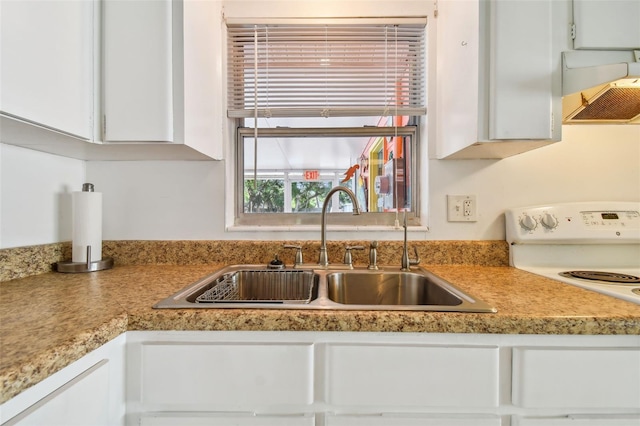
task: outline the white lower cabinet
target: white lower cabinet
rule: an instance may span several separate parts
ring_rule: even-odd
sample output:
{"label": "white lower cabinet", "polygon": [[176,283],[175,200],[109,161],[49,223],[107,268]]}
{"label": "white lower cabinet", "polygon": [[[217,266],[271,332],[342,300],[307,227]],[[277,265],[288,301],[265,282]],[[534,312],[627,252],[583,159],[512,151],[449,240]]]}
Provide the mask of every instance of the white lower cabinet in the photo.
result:
{"label": "white lower cabinet", "polygon": [[513,403],[518,406],[537,408],[631,408],[640,409],[640,348],[610,348],[534,347],[514,348],[513,359]]}
{"label": "white lower cabinet", "polygon": [[313,403],[313,346],[308,343],[282,343],[220,342],[185,344],[152,342],[141,346],[141,386],[139,395],[143,404],[158,406],[171,410],[207,410],[214,406],[221,411],[241,411],[264,407],[274,407],[292,405],[306,406]]}
{"label": "white lower cabinet", "polygon": [[111,341],[18,395],[0,406],[0,422],[4,426],[16,425],[25,426],[100,426],[123,425],[125,420],[124,381],[125,336],[122,335]]}
{"label": "white lower cabinet", "polygon": [[0,406],[0,424],[5,425],[35,425],[258,426],[640,426],[640,336],[575,336],[409,333],[213,331],[134,331],[125,333]]}
{"label": "white lower cabinet", "polygon": [[226,425],[407,426],[623,426],[640,424],[640,336],[572,336],[406,333],[290,332],[129,332],[127,359],[127,425]]}
{"label": "white lower cabinet", "polygon": [[512,426],[638,426],[640,423],[640,414],[636,415],[574,415],[559,417],[533,418],[521,418],[517,417],[513,419]]}
{"label": "white lower cabinet", "polygon": [[500,418],[493,416],[467,415],[460,416],[450,415],[431,415],[409,414],[387,414],[374,416],[370,415],[350,416],[346,415],[338,416],[333,415],[327,416],[325,425],[328,426],[500,426],[501,422]]}
{"label": "white lower cabinet", "polygon": [[230,426],[315,426],[315,416],[310,414],[300,415],[255,415],[239,413],[224,413],[220,414],[210,413],[201,414],[195,413],[185,413],[173,414],[162,413],[158,414],[144,415],[140,418],[139,426],[215,426],[219,425]]}
{"label": "white lower cabinet", "polygon": [[108,425],[108,360],[103,360],[53,392],[23,412],[8,424],[27,426],[55,425],[68,426],[75,425],[79,426],[88,425]]}
{"label": "white lower cabinet", "polygon": [[409,408],[432,407],[497,407],[499,403],[499,377],[498,373],[499,357],[498,346],[490,347],[389,344],[385,345],[371,344],[328,344],[326,350],[326,370],[327,378],[325,399],[330,405],[364,407],[387,407],[391,410],[401,407]]}

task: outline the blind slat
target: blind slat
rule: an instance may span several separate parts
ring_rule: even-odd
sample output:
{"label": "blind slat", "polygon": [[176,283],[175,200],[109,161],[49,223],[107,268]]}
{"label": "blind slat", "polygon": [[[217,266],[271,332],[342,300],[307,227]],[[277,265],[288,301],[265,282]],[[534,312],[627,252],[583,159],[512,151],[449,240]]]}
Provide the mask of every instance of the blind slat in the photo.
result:
{"label": "blind slat", "polygon": [[309,116],[341,116],[388,115],[397,113],[403,115],[422,115],[426,114],[425,97],[425,49],[425,26],[413,24],[403,25],[241,25],[228,27],[228,117],[252,117],[257,112],[258,116],[300,117]]}

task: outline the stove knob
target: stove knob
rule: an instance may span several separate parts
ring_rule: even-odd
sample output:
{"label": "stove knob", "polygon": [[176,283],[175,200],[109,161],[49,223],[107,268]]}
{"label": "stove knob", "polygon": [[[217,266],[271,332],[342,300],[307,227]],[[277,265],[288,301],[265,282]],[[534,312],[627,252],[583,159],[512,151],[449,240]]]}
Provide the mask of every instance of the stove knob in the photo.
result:
{"label": "stove knob", "polygon": [[526,213],[520,220],[520,224],[522,228],[528,231],[532,231],[537,227],[537,223],[536,220]]}
{"label": "stove knob", "polygon": [[542,217],[541,222],[544,227],[548,229],[553,229],[557,227],[558,225],[558,221],[555,216],[549,213],[545,213]]}

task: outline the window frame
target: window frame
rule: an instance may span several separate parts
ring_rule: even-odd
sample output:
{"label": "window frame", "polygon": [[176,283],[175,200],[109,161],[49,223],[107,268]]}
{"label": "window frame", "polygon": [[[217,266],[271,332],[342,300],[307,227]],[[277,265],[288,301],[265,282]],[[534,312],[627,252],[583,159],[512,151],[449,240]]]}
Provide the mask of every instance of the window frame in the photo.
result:
{"label": "window frame", "polygon": [[[436,107],[434,95],[437,85],[435,80],[437,43],[436,44],[438,3],[421,0],[400,0],[392,2],[357,2],[347,3],[337,0],[224,0],[220,5],[220,53],[217,57],[219,61],[220,89],[219,114],[223,116],[224,164],[225,177],[224,182],[213,196],[223,200],[225,232],[237,234],[236,238],[284,238],[315,239],[320,225],[319,221],[312,226],[283,226],[278,224],[271,226],[235,225],[236,205],[236,140],[237,120],[226,117],[227,95],[227,54],[226,50],[227,40],[226,23],[230,20],[252,24],[258,16],[261,22],[277,22],[281,20],[305,22],[331,22],[337,19],[349,20],[372,19],[386,20],[407,17],[418,17],[427,19],[426,91],[428,112]],[[425,182],[429,174],[433,147],[430,142],[435,139],[437,117],[432,114],[420,118],[416,123],[419,133],[419,141],[414,157],[418,165],[415,170],[422,176],[413,206],[421,214],[417,220],[408,222],[409,231],[429,232],[430,202],[430,185]],[[364,226],[352,227],[334,226],[332,217],[327,227],[335,232],[345,232],[349,235],[355,230],[360,238],[386,239],[385,234],[396,235],[399,226]]]}
{"label": "window frame", "polygon": [[[403,127],[372,127],[288,128],[258,128],[258,137],[278,137],[309,136],[320,137],[343,136],[360,136],[365,137],[384,136],[391,137],[396,136],[409,137],[411,155],[409,167],[411,171],[410,176],[410,183],[412,204],[406,215],[412,226],[420,225],[420,191],[417,184],[421,181],[419,168],[420,148],[420,117],[411,117],[415,122]],[[244,138],[254,138],[254,129],[240,126],[242,120],[234,120],[237,125],[234,144],[235,150],[234,201],[234,226],[242,227],[247,226],[282,226],[287,227],[296,226],[315,225],[319,224],[321,217],[320,213],[244,213]],[[336,214],[331,220],[333,224],[352,226],[396,226],[399,212],[365,212],[357,216],[347,213]]]}

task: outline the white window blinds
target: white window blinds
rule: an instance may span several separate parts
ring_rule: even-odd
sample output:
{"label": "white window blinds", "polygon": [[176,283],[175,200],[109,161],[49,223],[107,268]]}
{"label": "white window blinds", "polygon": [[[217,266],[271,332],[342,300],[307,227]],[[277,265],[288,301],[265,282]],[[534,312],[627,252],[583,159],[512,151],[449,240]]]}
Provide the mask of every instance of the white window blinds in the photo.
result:
{"label": "white window blinds", "polygon": [[228,116],[233,118],[244,117],[300,117],[426,115],[425,94],[425,55],[425,23],[414,20],[410,23],[339,24],[320,25],[298,24],[228,24]]}

